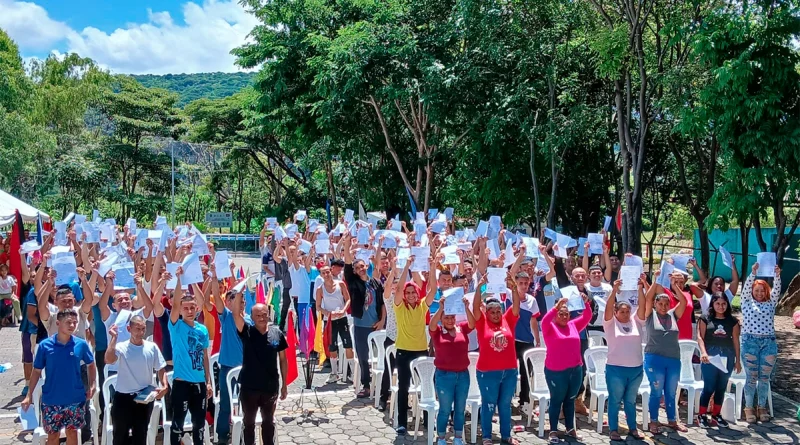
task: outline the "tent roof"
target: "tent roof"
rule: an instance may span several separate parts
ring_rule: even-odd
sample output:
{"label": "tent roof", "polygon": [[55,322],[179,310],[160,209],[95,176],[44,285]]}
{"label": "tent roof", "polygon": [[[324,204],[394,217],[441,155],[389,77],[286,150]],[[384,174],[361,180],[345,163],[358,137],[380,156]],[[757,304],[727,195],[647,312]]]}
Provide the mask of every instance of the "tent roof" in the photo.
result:
{"label": "tent roof", "polygon": [[46,220],[50,219],[49,215],[41,211],[0,189],[0,226],[6,226],[13,224],[15,216],[15,210],[19,210],[20,213],[24,222],[29,223],[36,222],[39,214]]}

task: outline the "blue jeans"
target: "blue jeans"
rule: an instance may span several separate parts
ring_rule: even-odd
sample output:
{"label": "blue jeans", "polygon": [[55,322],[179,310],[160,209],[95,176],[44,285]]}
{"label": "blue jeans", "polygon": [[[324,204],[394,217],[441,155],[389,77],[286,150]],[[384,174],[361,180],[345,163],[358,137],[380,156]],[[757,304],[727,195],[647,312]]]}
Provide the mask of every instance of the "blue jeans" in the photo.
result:
{"label": "blue jeans", "polygon": [[729,379],[735,363],[736,357],[733,349],[727,348],[723,348],[716,346],[708,347],[706,352],[710,356],[720,355],[727,358],[727,371],[723,372],[714,365],[702,363],[701,366],[702,377],[704,385],[700,398],[700,405],[701,413],[707,409],[710,400],[713,394],[714,405],[721,407],[724,401],[724,397]]}
{"label": "blue jeans", "polygon": [[778,350],[775,336],[756,336],[744,333],[741,337],[741,353],[745,370],[746,380],[744,391],[746,408],[754,408],[754,399],[757,390],[758,396],[758,407],[767,408],[768,385],[775,366]]}
{"label": "blue jeans", "polygon": [[[549,415],[550,427],[551,432],[558,431],[558,424],[559,416],[563,408],[565,418],[564,421],[567,431],[574,429],[575,407],[574,402],[581,388],[583,380],[583,371],[582,366],[577,366],[559,371],[555,371],[545,368],[544,372],[550,395]],[[540,412],[540,416],[544,413]]]}
{"label": "blue jeans", "polygon": [[465,410],[467,397],[469,392],[470,380],[469,371],[455,372],[441,370],[437,369],[435,372],[434,383],[440,406],[438,411],[436,423],[437,433],[439,438],[445,438],[447,426],[451,410],[453,411],[453,426],[456,437],[462,437],[465,420]]}
{"label": "blue jeans", "polygon": [[481,429],[483,439],[492,439],[492,419],[496,409],[499,414],[499,419],[501,439],[511,439],[511,402],[516,388],[518,368],[497,371],[476,372],[482,400],[481,407]]}
{"label": "blue jeans", "polygon": [[675,422],[677,419],[676,404],[676,398],[678,383],[680,376],[681,363],[680,359],[670,358],[659,355],[649,353],[645,353],[644,360],[644,369],[647,375],[650,385],[649,407],[650,421],[657,422],[661,397],[664,396],[667,417],[670,422]]}
{"label": "blue jeans", "polygon": [[630,431],[634,431],[637,429],[636,416],[636,400],[643,377],[643,367],[627,367],[612,365],[606,365],[606,383],[609,394],[608,403],[608,417],[609,431],[617,431],[619,423],[619,405],[622,400],[627,424]]}
{"label": "blue jeans", "polygon": [[224,442],[228,440],[230,431],[230,418],[231,414],[230,403],[230,397],[227,386],[227,374],[234,368],[220,365],[219,378],[219,382],[220,402],[218,407],[219,413],[217,418],[216,431],[219,441]]}

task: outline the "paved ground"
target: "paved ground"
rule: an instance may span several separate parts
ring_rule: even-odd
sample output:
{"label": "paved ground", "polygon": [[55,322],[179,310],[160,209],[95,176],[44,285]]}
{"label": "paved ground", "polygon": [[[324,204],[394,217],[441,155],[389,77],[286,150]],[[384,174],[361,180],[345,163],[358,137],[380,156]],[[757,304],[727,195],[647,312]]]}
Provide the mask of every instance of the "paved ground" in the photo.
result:
{"label": "paved ground", "polygon": [[[356,400],[351,385],[338,384],[324,385],[326,374],[316,374],[312,384],[317,387],[323,408],[314,407],[314,396],[301,397],[301,390],[304,384],[302,375],[291,387],[288,399],[280,403],[277,414],[280,445],[304,444],[329,445],[352,445],[360,443],[385,444],[425,444],[424,428],[417,436],[397,437],[392,428],[387,414],[382,413],[373,407],[372,400]],[[727,430],[690,428],[689,432],[681,435],[671,433],[656,437],[649,437],[645,443],[670,445],[685,444],[739,443],[760,444],[800,444],[800,424],[795,417],[797,404],[777,395],[774,399],[776,419],[771,423],[750,426],[742,422]],[[16,409],[21,401],[20,392],[24,384],[22,370],[19,362],[21,349],[18,332],[14,329],[2,329],[0,333],[0,363],[12,363],[14,367],[0,376],[0,445],[30,443],[31,437],[30,432],[22,432],[16,416]],[[579,417],[578,428],[585,444],[611,444],[607,435],[596,434],[595,425],[588,425],[585,418]],[[532,428],[513,433],[523,444],[543,444],[547,442],[536,436],[537,417]],[[258,269],[257,260],[249,258],[235,260],[253,271]],[[524,426],[524,419],[515,409],[513,417],[514,424]],[[499,441],[497,424],[494,425],[495,443]],[[312,410],[309,416],[303,416],[304,411]],[[468,425],[465,434],[468,439],[470,432]],[[683,410],[680,417],[685,420],[686,414]]]}

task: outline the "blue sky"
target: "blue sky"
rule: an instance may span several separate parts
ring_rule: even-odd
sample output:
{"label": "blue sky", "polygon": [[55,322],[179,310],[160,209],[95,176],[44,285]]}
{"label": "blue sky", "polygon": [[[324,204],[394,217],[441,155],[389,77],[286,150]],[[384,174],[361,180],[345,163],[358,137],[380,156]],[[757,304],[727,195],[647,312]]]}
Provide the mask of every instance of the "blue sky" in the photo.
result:
{"label": "blue sky", "polygon": [[227,72],[238,71],[230,50],[244,43],[250,30],[257,24],[256,19],[248,13],[234,0],[23,0],[0,0],[0,27],[16,41],[24,58],[42,58],[52,53],[59,54],[74,52],[93,59],[102,66],[116,73],[151,74],[206,72],[219,71]]}

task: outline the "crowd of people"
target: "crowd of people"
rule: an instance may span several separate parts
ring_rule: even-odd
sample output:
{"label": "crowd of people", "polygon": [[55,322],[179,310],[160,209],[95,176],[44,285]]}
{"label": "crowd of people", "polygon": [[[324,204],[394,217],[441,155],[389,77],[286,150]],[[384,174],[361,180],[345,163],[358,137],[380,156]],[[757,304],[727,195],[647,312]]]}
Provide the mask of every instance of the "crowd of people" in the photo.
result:
{"label": "crowd of people", "polygon": [[[112,374],[117,378],[109,402],[114,444],[146,444],[151,412],[157,399],[168,410],[170,444],[179,442],[189,413],[194,445],[203,444],[207,417],[218,443],[228,443],[231,435],[231,395],[226,384],[229,373],[237,371],[244,443],[255,444],[256,417],[260,412],[261,442],[273,444],[277,401],[287,396],[287,373],[296,343],[291,341],[309,320],[321,320],[331,372],[326,383],[335,385],[357,377],[357,398],[369,398],[372,384],[370,334],[381,331],[384,347],[395,351],[374,391],[380,411],[396,405],[396,433],[407,435],[413,361],[433,356],[435,393],[440,405],[436,419],[429,419],[439,445],[445,445],[448,425],[453,425],[453,445],[463,445],[467,401],[473,373],[480,393],[480,430],[484,444],[492,443],[493,418],[497,417],[501,444],[516,444],[511,419],[514,404],[525,413],[532,413],[533,364],[524,359],[535,347],[544,349],[544,380],[549,391],[549,407],[538,414],[549,419],[551,443],[579,436],[574,415],[589,414],[586,353],[592,337],[603,336],[607,349],[608,432],[611,439],[622,440],[618,414],[622,405],[629,437],[643,438],[636,421],[636,398],[645,375],[650,387],[645,430],[658,435],[664,426],[680,432],[687,430],[678,418],[676,397],[683,358],[679,341],[696,339],[703,386],[696,422],[705,427],[728,426],[721,413],[729,377],[743,369],[746,378],[744,411],[747,422],[770,421],[766,403],[777,353],[773,317],[781,286],[779,267],[763,276],[774,277],[770,287],[755,264],[741,291],[742,317],[732,315],[731,302],[740,284],[734,268],[730,285],[721,276],[708,278],[692,258],[686,263],[668,260],[648,279],[639,256],[614,256],[605,231],[590,235],[585,242],[548,230],[540,238],[505,230],[499,217],[480,222],[475,229],[457,230],[451,213],[418,214],[411,224],[398,220],[356,219],[351,211],[331,228],[300,211],[283,225],[269,217],[261,233],[261,285],[279,295],[277,300],[248,300],[247,277],[236,278],[234,263],[189,222],[170,229],[160,217],[152,229],[137,228],[134,219],[121,226],[112,220],[76,218],[49,232],[40,244],[29,240],[19,252],[23,273],[17,281],[0,264],[0,299],[19,290],[21,297],[13,315],[20,322],[25,380],[23,410],[38,405],[49,445],[55,445],[63,433],[70,445],[91,435],[89,410],[94,394]],[[220,390],[216,416],[207,416],[215,387]],[[390,401],[392,370],[396,370],[396,400]],[[36,386],[41,384],[41,401],[32,400]],[[218,377],[210,363],[218,353]],[[663,407],[669,424],[657,421]],[[471,366],[470,353],[477,353],[477,362]]]}

